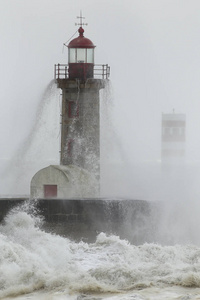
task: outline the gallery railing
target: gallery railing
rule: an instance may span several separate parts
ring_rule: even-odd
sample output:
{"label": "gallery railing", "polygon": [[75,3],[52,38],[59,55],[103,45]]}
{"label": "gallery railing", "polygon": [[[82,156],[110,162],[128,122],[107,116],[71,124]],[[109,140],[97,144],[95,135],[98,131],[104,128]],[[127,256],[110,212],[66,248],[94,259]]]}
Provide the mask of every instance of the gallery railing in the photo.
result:
{"label": "gallery railing", "polygon": [[[94,65],[94,79],[108,79],[110,75],[110,67],[106,64],[107,65],[103,65],[97,64],[98,65]],[[65,79],[69,78],[69,71],[68,73],[69,65],[67,64],[56,64],[54,70],[54,78],[57,79]]]}

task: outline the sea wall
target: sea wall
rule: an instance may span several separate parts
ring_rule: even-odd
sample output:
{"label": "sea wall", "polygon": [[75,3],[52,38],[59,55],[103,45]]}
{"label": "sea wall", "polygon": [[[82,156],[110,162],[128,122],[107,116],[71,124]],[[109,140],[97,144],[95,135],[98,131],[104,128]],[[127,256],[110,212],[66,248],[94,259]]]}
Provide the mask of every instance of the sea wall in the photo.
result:
{"label": "sea wall", "polygon": [[37,211],[37,214],[41,215],[44,221],[42,226],[46,231],[64,236],[76,240],[84,240],[88,242],[93,242],[99,232],[104,232],[117,235],[121,238],[127,239],[134,244],[138,244],[146,242],[154,242],[156,239],[156,234],[157,220],[159,215],[159,211],[155,203],[139,200],[133,200],[91,199],[39,199],[35,200],[21,199],[10,199],[0,199],[0,221],[2,222],[7,213],[15,206],[23,204],[27,204],[19,208],[27,210],[27,206],[36,208],[28,211]]}

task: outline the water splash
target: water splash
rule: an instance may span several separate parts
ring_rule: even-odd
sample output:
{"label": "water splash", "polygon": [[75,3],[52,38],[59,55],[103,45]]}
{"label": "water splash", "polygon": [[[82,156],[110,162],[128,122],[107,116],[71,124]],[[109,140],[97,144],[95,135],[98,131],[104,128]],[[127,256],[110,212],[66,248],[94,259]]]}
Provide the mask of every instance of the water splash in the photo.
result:
{"label": "water splash", "polygon": [[39,169],[50,164],[58,164],[59,158],[60,120],[60,109],[59,92],[53,79],[48,85],[44,93],[36,113],[35,120],[31,131],[27,137],[20,146],[18,150],[5,169],[1,176],[1,185],[4,181],[9,195],[20,195],[29,194],[29,189],[30,181],[35,172]]}
{"label": "water splash", "polygon": [[35,291],[44,291],[47,293],[61,292],[66,295],[72,294],[76,295],[80,294],[85,294],[85,300],[87,295],[94,295],[97,293],[102,296],[108,293],[118,293],[118,300],[126,293],[130,293],[138,289],[142,288],[144,292],[153,287],[162,289],[175,286],[200,288],[200,251],[199,247],[188,245],[162,246],[158,244],[144,244],[136,247],[114,235],[109,236],[104,233],[100,233],[97,237],[96,242],[92,244],[82,242],[76,243],[68,239],[47,233],[40,229],[39,215],[35,216],[34,211],[27,201],[26,205],[16,208],[7,215],[3,223],[0,227],[0,250],[1,254],[0,263],[0,299],[5,299],[6,296],[14,296],[21,295]]}
{"label": "water splash", "polygon": [[115,114],[115,107],[114,94],[111,82],[107,80],[105,88],[101,92],[101,98],[100,102],[101,106],[101,141],[100,145],[101,159],[101,197],[122,197],[124,198],[139,199],[137,191],[138,191],[138,185],[142,186],[141,180],[138,178],[138,174],[133,173],[133,167],[130,162],[134,159],[129,156],[129,153],[122,143],[118,130],[119,129]]}

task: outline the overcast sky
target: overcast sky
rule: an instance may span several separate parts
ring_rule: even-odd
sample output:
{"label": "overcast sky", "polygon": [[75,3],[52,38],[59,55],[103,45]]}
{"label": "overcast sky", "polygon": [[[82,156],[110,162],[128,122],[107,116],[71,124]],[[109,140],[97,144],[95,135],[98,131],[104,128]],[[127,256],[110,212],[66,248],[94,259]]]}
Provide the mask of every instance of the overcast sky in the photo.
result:
{"label": "overcast sky", "polygon": [[114,105],[113,110],[115,131],[121,151],[132,161],[144,160],[153,161],[160,159],[161,134],[161,112],[170,113],[174,108],[176,113],[185,113],[187,122],[187,159],[200,160],[200,0],[194,0],[58,0],[0,0],[0,35],[1,39],[0,54],[0,133],[1,139],[0,158],[11,160],[31,131],[37,113],[37,109],[47,85],[53,79],[54,63],[67,63],[67,48],[62,46],[79,29],[74,25],[81,10],[88,24],[85,28],[85,36],[91,39],[96,46],[95,59],[96,64],[109,64],[111,68],[111,79]]}

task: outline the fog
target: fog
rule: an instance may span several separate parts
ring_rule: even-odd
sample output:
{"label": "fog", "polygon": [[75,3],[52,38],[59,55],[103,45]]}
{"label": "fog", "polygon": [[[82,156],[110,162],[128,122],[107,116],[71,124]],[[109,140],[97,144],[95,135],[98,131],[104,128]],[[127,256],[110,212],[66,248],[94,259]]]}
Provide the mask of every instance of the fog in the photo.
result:
{"label": "fog", "polygon": [[[46,104],[41,108],[46,88],[54,77],[54,64],[67,62],[67,48],[62,46],[75,34],[78,27],[74,25],[81,10],[88,25],[84,27],[86,37],[90,38],[96,46],[95,53],[95,64],[109,64],[111,68],[111,90],[107,94],[111,103],[108,109],[110,115],[101,116],[105,123],[102,133],[106,133],[105,124],[109,126],[109,135],[102,143],[104,159],[102,169],[102,187],[105,195],[123,197],[121,196],[150,200],[192,198],[198,199],[200,191],[199,185],[200,175],[200,104],[199,100],[200,90],[200,41],[199,37],[200,27],[200,2],[196,0],[153,0],[149,1],[139,0],[100,0],[71,1],[65,0],[0,0],[0,34],[1,38],[0,57],[1,68],[0,73],[0,123],[1,145],[0,149],[1,177],[1,194],[29,194],[29,180],[39,168],[58,161],[59,153],[59,130],[53,135],[47,132],[59,119],[58,111],[60,98],[59,91],[52,91],[52,95],[47,95]],[[160,163],[161,141],[161,113],[170,113],[174,110],[178,113],[186,113],[186,163],[183,169],[173,170],[163,174]],[[31,147],[30,133],[38,130],[44,128],[35,146]],[[48,103],[53,108],[49,110]],[[19,169],[21,178],[19,184]],[[57,99],[58,103],[51,103]],[[52,110],[56,114],[55,119]],[[39,122],[41,126],[35,126]]]}

